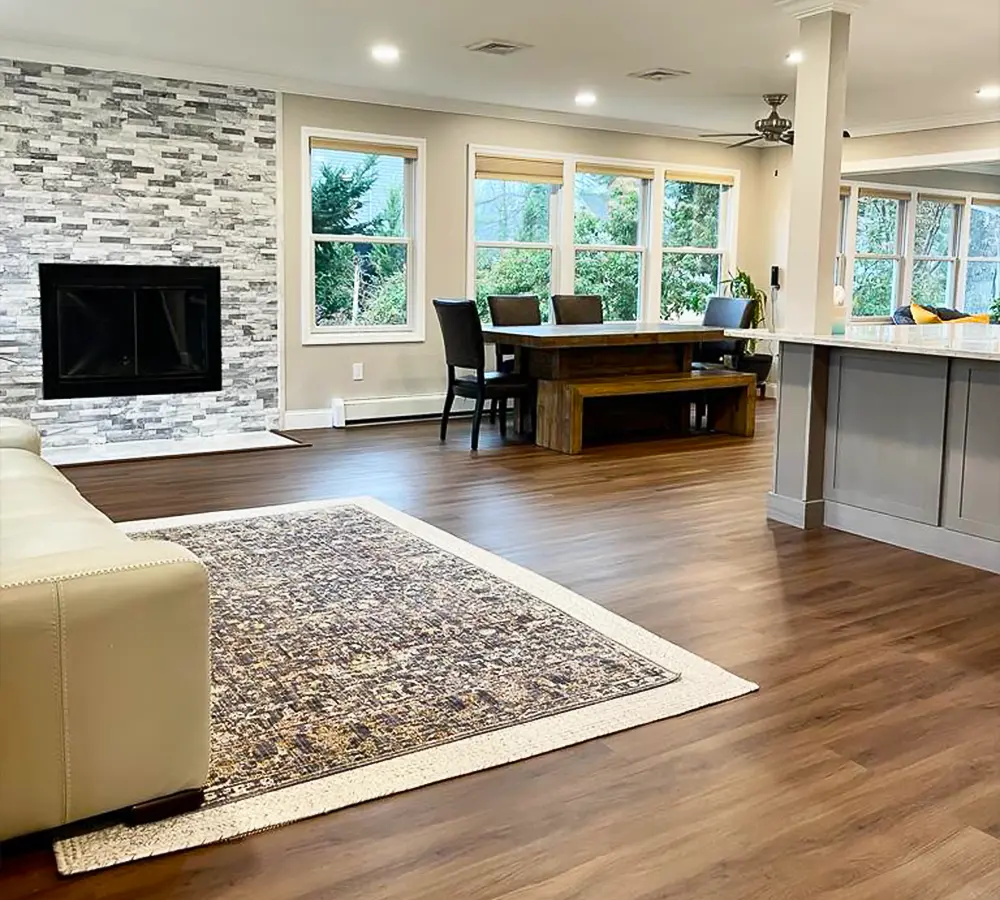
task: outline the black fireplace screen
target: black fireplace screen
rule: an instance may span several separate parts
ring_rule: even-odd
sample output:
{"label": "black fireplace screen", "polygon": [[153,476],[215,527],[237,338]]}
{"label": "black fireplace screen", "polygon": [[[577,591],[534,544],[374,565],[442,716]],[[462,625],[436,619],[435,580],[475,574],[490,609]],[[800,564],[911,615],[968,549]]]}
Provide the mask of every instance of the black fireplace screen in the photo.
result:
{"label": "black fireplace screen", "polygon": [[41,295],[43,368],[43,394],[46,399],[212,391],[221,390],[220,268],[216,267],[146,266],[78,264],[43,264],[39,266]]}

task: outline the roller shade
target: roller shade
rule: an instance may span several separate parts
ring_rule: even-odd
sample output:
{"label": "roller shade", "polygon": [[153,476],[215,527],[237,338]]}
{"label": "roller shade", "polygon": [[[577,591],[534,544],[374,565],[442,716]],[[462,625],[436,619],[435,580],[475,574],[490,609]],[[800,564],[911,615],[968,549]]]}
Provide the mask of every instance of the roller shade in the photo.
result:
{"label": "roller shade", "polygon": [[974,198],[972,202],[974,206],[979,206],[1000,207],[1000,198]]}
{"label": "roller shade", "polygon": [[852,190],[850,185],[840,185],[840,196],[841,198],[850,196]]}
{"label": "roller shade", "polygon": [[862,187],[859,192],[860,196],[864,198],[874,198],[887,199],[901,201],[907,201],[911,199],[911,195],[909,192],[895,191],[887,189]]}
{"label": "roller shade", "polygon": [[316,137],[310,137],[310,150],[327,150],[401,157],[405,159],[417,159],[417,148],[412,146],[360,141],[339,140]]}
{"label": "roller shade", "polygon": [[947,205],[959,205],[963,203],[963,198],[959,197],[919,193],[918,196],[918,201],[924,201]]}
{"label": "roller shade", "polygon": [[575,168],[578,173],[633,178],[644,180],[652,180],[655,175],[653,168],[623,165],[611,163],[597,163],[579,162]]}
{"label": "roller shade", "polygon": [[509,180],[560,185],[563,183],[563,162],[559,160],[536,159],[475,154],[475,177],[480,179]]}
{"label": "roller shade", "polygon": [[735,176],[727,174],[723,174],[706,172],[684,171],[676,171],[668,169],[666,173],[666,179],[671,181],[690,182],[728,186],[735,186]]}

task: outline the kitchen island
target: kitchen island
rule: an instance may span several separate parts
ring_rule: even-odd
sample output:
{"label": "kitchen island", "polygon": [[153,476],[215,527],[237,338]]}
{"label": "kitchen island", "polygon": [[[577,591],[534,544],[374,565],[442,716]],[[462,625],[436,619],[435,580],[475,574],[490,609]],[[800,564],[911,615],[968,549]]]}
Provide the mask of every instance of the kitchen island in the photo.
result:
{"label": "kitchen island", "polygon": [[914,326],[849,326],[843,336],[734,330],[726,336],[763,339],[780,344],[777,427],[773,486],[768,498],[768,517],[804,529],[827,526],[1000,574],[1000,326],[966,324]]}

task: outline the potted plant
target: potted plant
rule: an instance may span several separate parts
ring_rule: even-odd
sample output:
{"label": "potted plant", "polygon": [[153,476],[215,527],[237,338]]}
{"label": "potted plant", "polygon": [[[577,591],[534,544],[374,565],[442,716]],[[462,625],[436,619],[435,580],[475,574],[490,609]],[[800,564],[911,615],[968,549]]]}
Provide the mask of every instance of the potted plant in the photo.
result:
{"label": "potted plant", "polygon": [[991,321],[996,324],[1000,324],[1000,296],[993,302],[991,309],[990,307]]}
{"label": "potted plant", "polygon": [[[767,296],[765,292],[757,287],[749,274],[743,270],[739,269],[722,283],[728,295],[735,298],[745,298],[752,301],[751,328],[763,328],[766,323],[766,312]],[[740,359],[735,361],[740,371],[752,373],[756,376],[758,388],[763,394],[773,362],[773,356],[769,353],[757,353],[757,342],[752,340],[747,342],[747,353]]]}

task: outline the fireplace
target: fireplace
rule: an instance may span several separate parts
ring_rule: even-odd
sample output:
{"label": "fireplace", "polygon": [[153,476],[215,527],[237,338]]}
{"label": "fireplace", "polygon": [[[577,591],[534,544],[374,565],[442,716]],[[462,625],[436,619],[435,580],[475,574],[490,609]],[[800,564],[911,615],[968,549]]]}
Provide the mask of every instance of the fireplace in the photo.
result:
{"label": "fireplace", "polygon": [[221,391],[221,341],[220,268],[214,267],[151,266],[86,264],[40,264],[39,269],[41,301],[43,370],[43,395],[46,399]]}

